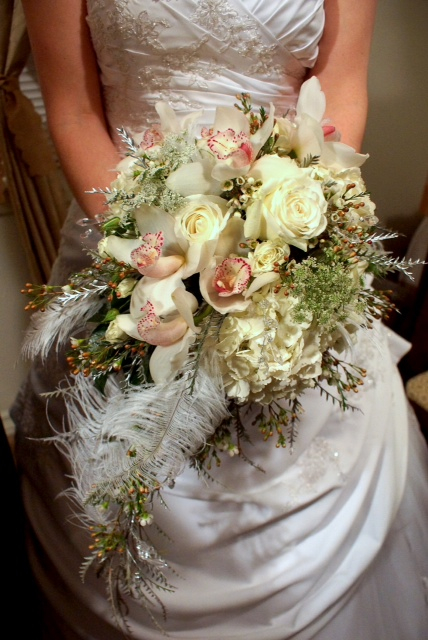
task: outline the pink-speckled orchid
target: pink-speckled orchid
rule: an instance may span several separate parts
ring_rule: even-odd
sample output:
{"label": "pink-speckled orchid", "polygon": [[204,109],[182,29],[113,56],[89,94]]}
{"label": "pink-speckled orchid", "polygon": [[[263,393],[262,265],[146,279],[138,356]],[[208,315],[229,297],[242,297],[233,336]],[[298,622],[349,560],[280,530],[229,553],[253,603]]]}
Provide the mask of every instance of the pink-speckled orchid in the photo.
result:
{"label": "pink-speckled orchid", "polygon": [[278,274],[274,272],[265,273],[253,278],[251,267],[247,259],[237,257],[222,259],[218,258],[206,269],[200,275],[200,290],[204,300],[217,311],[222,314],[244,311],[249,305],[251,301],[251,295],[264,286],[273,282],[279,278]]}
{"label": "pink-speckled orchid", "polygon": [[251,133],[249,119],[240,111],[234,107],[221,107],[217,108],[212,134],[199,140],[199,159],[192,163],[183,165],[170,175],[167,180],[168,187],[185,196],[199,194],[211,194],[220,195],[224,182],[247,173],[262,147],[272,133],[274,122],[274,108],[271,104],[269,115],[262,125],[255,133]]}
{"label": "pink-speckled orchid", "polygon": [[155,280],[146,277],[139,280],[140,287],[132,293],[130,314],[118,314],[114,320],[118,328],[129,336],[157,347],[150,358],[150,369],[152,377],[155,383],[163,382],[173,379],[187,355],[189,347],[195,336],[199,331],[194,322],[193,314],[197,310],[198,302],[194,295],[185,289],[181,280],[170,278]]}
{"label": "pink-speckled orchid", "polygon": [[164,278],[179,273],[182,280],[206,268],[215,253],[220,236],[225,229],[229,219],[228,209],[226,201],[216,196],[188,196],[173,216],[159,208],[143,205],[135,212],[136,223],[141,235],[137,238],[123,238],[112,235],[104,238],[99,245],[99,252],[136,268],[141,275],[153,278]]}
{"label": "pink-speckled orchid", "polygon": [[130,265],[137,269],[141,274],[156,278],[163,278],[176,272],[183,266],[188,245],[184,240],[176,237],[175,230],[176,221],[174,216],[159,208],[146,205],[141,205],[134,215],[138,229],[141,235],[136,238],[124,238],[112,235],[103,238],[98,246],[99,253]]}

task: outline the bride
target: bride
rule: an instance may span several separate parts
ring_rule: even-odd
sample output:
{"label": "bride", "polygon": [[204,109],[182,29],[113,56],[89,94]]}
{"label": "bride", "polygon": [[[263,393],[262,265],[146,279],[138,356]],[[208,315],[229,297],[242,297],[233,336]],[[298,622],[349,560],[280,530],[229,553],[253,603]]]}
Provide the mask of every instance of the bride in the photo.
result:
{"label": "bride", "polygon": [[[262,442],[253,426],[251,457],[266,473],[239,460],[226,460],[213,474],[219,482],[206,484],[189,468],[166,493],[167,509],[159,508],[155,518],[170,537],[156,539],[176,574],[176,591],[160,595],[168,613],[162,629],[173,639],[262,640],[421,640],[428,630],[428,507],[427,503],[428,467],[426,447],[406,401],[396,363],[408,346],[380,324],[369,338],[362,333],[356,350],[358,359],[368,368],[368,377],[356,403],[360,411],[343,413],[313,390],[306,392],[298,439],[292,455]],[[316,74],[327,99],[327,115],[348,145],[360,150],[367,114],[367,71],[376,0],[155,0],[23,0],[32,46],[47,109],[49,128],[75,199],[65,223],[60,251],[51,279],[60,285],[87,260],[81,245],[81,229],[75,221],[102,213],[105,197],[87,192],[110,185],[123,150],[115,130],[122,127],[136,135],[157,120],[154,104],[164,99],[181,115],[202,108],[208,124],[216,106],[233,104],[235,94],[248,91],[256,105],[274,104],[278,114],[294,107],[302,81]],[[102,581],[90,573],[82,583],[78,572],[91,540],[72,520],[73,508],[61,494],[69,485],[68,461],[46,438],[64,427],[65,408],[60,398],[47,402],[41,394],[53,390],[68,371],[64,355],[54,352],[46,365],[36,361],[12,411],[17,430],[16,451],[30,531],[29,554],[43,598],[45,639],[118,640],[124,636],[114,624]],[[163,637],[145,609],[128,600],[130,635],[138,640],[154,640]]]}

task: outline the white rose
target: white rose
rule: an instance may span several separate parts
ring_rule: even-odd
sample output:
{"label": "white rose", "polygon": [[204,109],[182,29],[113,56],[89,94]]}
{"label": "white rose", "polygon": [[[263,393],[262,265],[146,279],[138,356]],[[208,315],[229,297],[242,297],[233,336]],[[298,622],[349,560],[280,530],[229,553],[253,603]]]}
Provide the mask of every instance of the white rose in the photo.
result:
{"label": "white rose", "polygon": [[208,241],[217,240],[228,219],[227,210],[228,209],[226,201],[220,197],[212,196],[188,196],[185,203],[177,213],[177,229],[182,236],[190,243],[202,244]]}
{"label": "white rose", "polygon": [[308,240],[316,237],[322,233],[326,227],[327,223],[326,213],[327,205],[320,182],[313,179],[311,169],[301,168],[289,158],[281,158],[274,156],[264,156],[255,163],[249,175],[262,183],[255,200],[248,207],[245,233],[248,237],[272,240],[279,236],[286,240],[290,244],[307,251]]}
{"label": "white rose", "polygon": [[121,342],[128,339],[128,335],[120,328],[117,322],[116,318],[110,322],[105,334],[105,341],[112,343]]}
{"label": "white rose", "polygon": [[182,238],[189,244],[186,253],[186,268],[183,274],[183,278],[202,270],[207,266],[214,254],[220,234],[229,219],[228,208],[226,201],[220,197],[212,196],[195,195],[186,197],[186,202],[179,210],[176,215],[175,231],[177,236]]}
{"label": "white rose", "polygon": [[283,239],[279,237],[273,240],[269,240],[258,244],[253,252],[248,253],[248,259],[254,276],[271,271],[274,269],[275,264],[283,264],[285,260],[290,254],[290,247]]}

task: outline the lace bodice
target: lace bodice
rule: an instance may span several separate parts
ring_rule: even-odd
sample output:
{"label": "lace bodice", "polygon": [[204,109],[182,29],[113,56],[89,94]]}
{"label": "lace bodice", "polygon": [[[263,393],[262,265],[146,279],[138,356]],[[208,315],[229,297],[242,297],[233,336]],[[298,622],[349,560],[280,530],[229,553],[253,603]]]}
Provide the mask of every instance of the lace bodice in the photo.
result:
{"label": "lace bodice", "polygon": [[112,128],[124,127],[134,133],[157,119],[153,104],[164,99],[179,113],[203,109],[209,123],[215,106],[223,104],[232,105],[236,94],[244,91],[250,93],[254,104],[268,106],[270,101],[283,110],[292,106],[306,70],[314,64],[324,23],[323,0],[174,0],[88,0],[88,22],[101,71],[107,114]]}

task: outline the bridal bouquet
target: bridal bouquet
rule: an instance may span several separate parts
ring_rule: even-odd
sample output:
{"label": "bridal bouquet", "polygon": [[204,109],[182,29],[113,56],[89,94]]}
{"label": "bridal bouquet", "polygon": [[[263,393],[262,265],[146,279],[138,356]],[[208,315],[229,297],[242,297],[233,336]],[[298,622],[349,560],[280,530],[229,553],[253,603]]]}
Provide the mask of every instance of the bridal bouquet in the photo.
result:
{"label": "bridal bouquet", "polygon": [[94,537],[84,571],[92,564],[107,575],[111,600],[119,612],[123,593],[142,599],[155,597],[154,586],[170,589],[165,562],[154,547],[147,532],[153,520],[153,505],[187,464],[209,477],[212,464],[220,464],[222,454],[246,458],[242,444],[248,437],[242,417],[249,402],[260,405],[257,423],[264,439],[292,448],[306,389],[315,388],[344,409],[349,407],[348,395],[362,384],[365,371],[340,355],[350,352],[359,328],[367,328],[392,308],[386,295],[369,287],[367,277],[410,266],[382,251],[381,241],[394,235],[376,229],[375,208],[359,171],[366,158],[338,140],[334,127],[324,121],[325,99],[316,77],[304,83],[295,111],[277,115],[272,107],[253,111],[248,94],[241,94],[238,105],[218,108],[212,127],[197,131],[197,113],[180,121],[167,104],[158,103],[159,124],[145,131],[137,142],[121,131],[129,152],[119,166],[117,178],[106,191],[106,210],[98,224],[102,236],[87,268],[73,275],[64,287],[28,285],[29,308],[43,310],[35,315],[25,348],[28,354],[46,356],[53,346],[72,339],[68,357],[74,382],[61,388],[68,410],[70,431],[58,436],[72,463],[74,478],[73,495]]}

